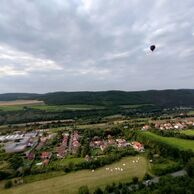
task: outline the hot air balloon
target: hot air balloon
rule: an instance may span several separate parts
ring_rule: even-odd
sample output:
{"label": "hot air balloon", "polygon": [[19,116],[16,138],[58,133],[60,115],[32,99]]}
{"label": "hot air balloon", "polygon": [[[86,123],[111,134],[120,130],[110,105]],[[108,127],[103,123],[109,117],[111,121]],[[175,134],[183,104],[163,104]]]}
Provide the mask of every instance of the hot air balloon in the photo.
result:
{"label": "hot air balloon", "polygon": [[151,45],[150,48],[151,51],[153,52],[155,50],[156,46],[155,45]]}

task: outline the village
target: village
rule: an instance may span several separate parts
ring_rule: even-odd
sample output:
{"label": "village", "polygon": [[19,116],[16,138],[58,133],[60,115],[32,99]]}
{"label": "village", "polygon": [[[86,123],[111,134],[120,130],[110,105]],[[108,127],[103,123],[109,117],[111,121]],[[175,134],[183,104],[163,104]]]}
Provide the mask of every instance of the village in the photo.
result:
{"label": "village", "polygon": [[181,130],[185,129],[192,128],[194,127],[194,119],[192,118],[188,119],[179,119],[173,120],[175,119],[164,121],[157,121],[152,125],[154,126],[152,126],[148,124],[144,125],[142,128],[142,130],[147,130],[153,127],[156,129],[163,130]]}
{"label": "village", "polygon": [[132,147],[137,151],[142,152],[144,151],[144,146],[140,143],[135,141],[129,142],[125,140],[127,139],[122,138],[118,138],[114,139],[111,135],[108,135],[107,140],[101,139],[98,137],[94,137],[90,143],[90,147],[93,149],[99,148],[102,152],[103,151],[110,146],[116,147],[119,148]]}
{"label": "village", "polygon": [[[98,168],[100,168],[102,173],[108,176],[121,176],[129,171],[130,169],[141,168],[143,161],[151,167],[154,173],[158,173],[165,172],[165,170],[157,170],[156,166],[160,167],[160,163],[168,165],[173,169],[179,167],[178,164],[170,159],[166,159],[158,153],[154,148],[150,148],[144,140],[140,138],[136,138],[134,134],[140,134],[145,135],[153,134],[157,136],[157,134],[161,135],[169,133],[171,136],[179,138],[192,138],[192,136],[180,135],[178,134],[183,134],[194,127],[194,119],[190,118],[176,118],[178,119],[154,120],[148,120],[139,119],[141,124],[136,127],[129,127],[127,122],[121,122],[111,126],[108,124],[102,127],[94,128],[88,127],[90,128],[79,128],[74,125],[68,125],[55,128],[51,125],[47,128],[36,127],[32,128],[28,127],[11,131],[0,135],[0,143],[1,153],[5,153],[5,157],[9,157],[9,161],[3,163],[5,169],[12,169],[13,174],[8,175],[21,177],[31,175],[39,175],[50,172],[55,173],[70,173],[74,171],[80,171],[83,169],[88,169],[88,177],[93,177],[98,172]],[[17,178],[17,182],[15,185],[23,184],[23,179]],[[169,165],[172,164],[176,164],[175,167]],[[15,167],[14,163],[18,163]],[[93,126],[99,126],[94,124]]]}
{"label": "village", "polygon": [[[26,132],[20,131],[15,131],[11,134],[3,135],[0,136],[0,143],[1,147],[7,154],[18,153],[23,157],[25,162],[33,166],[42,167],[47,166],[51,161],[62,160],[71,157],[76,158],[81,157],[85,159],[85,161],[89,161],[93,158],[102,156],[107,153],[111,149],[129,149],[133,148],[136,152],[144,152],[144,145],[140,142],[128,139],[120,135],[115,136],[108,134],[105,136],[94,136],[90,139],[89,144],[90,154],[80,154],[84,146],[82,139],[83,139],[83,131],[75,130],[60,129],[60,131],[53,131],[51,127],[47,129],[37,129],[30,131]],[[182,130],[190,128],[194,126],[194,119],[178,119],[176,120],[157,121],[153,124],[145,124],[141,129],[142,131],[146,131],[152,128],[160,130]]]}
{"label": "village", "polygon": [[[7,154],[14,174],[8,176],[24,177],[30,175],[37,175],[37,176],[48,173],[60,173],[65,174],[77,171],[81,173],[81,170],[88,169],[88,178],[98,175],[98,167],[104,176],[121,176],[132,169],[136,169],[148,164],[153,171],[157,176],[157,172],[165,172],[166,169],[157,171],[156,167],[165,164],[170,168],[174,169],[179,167],[178,164],[170,159],[166,159],[162,156],[153,148],[148,147],[146,142],[131,135],[134,134],[154,134],[168,132],[175,134],[184,132],[194,128],[194,120],[189,118],[177,118],[179,119],[160,120],[147,122],[140,119],[143,125],[140,125],[135,128],[125,126],[128,126],[126,122],[121,122],[111,126],[107,124],[105,128],[76,128],[75,125],[61,126],[57,128],[53,128],[52,125],[46,129],[35,127],[31,129],[27,127],[22,130],[15,130],[0,135],[0,144],[1,152]],[[17,183],[14,183],[15,186],[25,183],[23,178],[17,178]],[[10,169],[7,162],[3,162],[5,168]],[[19,163],[15,168],[14,163]],[[176,166],[175,167],[171,166],[171,163]],[[10,161],[15,158],[13,163]]]}
{"label": "village", "polygon": [[[31,161],[35,166],[47,166],[53,157],[56,160],[64,159],[70,156],[73,157],[77,157],[78,153],[83,146],[81,143],[82,133],[77,130],[61,130],[60,133],[54,132],[50,129],[37,129],[29,132],[16,131],[11,134],[3,135],[0,136],[0,146],[4,149],[6,153],[20,153],[27,161]],[[125,148],[125,149],[132,148],[136,151],[140,152],[144,152],[144,147],[142,143],[137,141],[129,140],[121,136],[112,136],[110,134],[104,137],[95,136],[90,139],[89,145],[91,152],[90,156],[84,156],[86,161],[89,161],[91,157],[98,157],[106,152],[110,148],[116,148],[120,149]],[[182,130],[187,129],[194,126],[194,119],[177,119],[179,120],[157,121],[153,125],[145,124],[141,129],[142,131],[146,131],[154,127],[156,129],[161,130]]]}
{"label": "village", "polygon": [[[4,135],[0,136],[0,142],[1,148],[5,149],[5,152],[9,154],[18,153],[23,156],[26,162],[30,162],[35,166],[47,166],[52,159],[57,160],[64,159],[69,156],[73,157],[77,157],[78,150],[83,146],[80,141],[82,136],[83,135],[76,130],[72,131],[65,131],[58,133],[53,132],[49,129],[38,129],[30,132],[26,132],[16,131],[12,134]],[[107,137],[103,138],[96,136],[92,138],[89,144],[91,151],[92,149],[91,156],[86,155],[85,158],[86,161],[89,161],[91,157],[99,156],[104,154],[106,150],[110,147],[119,149],[124,148],[128,149],[130,147],[139,152],[144,152],[144,146],[140,142],[132,141],[128,141],[122,137],[115,137],[108,135]]]}

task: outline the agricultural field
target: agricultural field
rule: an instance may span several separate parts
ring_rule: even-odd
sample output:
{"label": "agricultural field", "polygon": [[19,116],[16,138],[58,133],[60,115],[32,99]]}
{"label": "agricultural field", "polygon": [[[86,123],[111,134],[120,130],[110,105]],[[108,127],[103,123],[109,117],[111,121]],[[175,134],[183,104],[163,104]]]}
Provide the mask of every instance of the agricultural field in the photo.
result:
{"label": "agricultural field", "polygon": [[151,139],[155,139],[156,141],[160,141],[168,144],[174,147],[176,147],[182,150],[187,150],[192,149],[190,150],[194,151],[194,141],[192,140],[188,140],[172,137],[163,137],[150,132],[144,132],[142,133]]}
{"label": "agricultural field", "polygon": [[0,106],[9,106],[24,105],[44,105],[44,102],[43,101],[35,100],[15,100],[13,101],[0,101]]}
{"label": "agricultural field", "polygon": [[[126,157],[117,162],[110,165],[107,165],[94,171],[90,170],[82,170],[77,172],[73,172],[66,175],[56,177],[45,180],[38,181],[29,183],[13,188],[7,190],[1,189],[0,193],[5,194],[22,194],[26,193],[31,194],[54,194],[52,193],[58,194],[63,193],[74,194],[78,191],[79,187],[83,185],[87,185],[91,191],[98,187],[102,187],[113,182],[120,182],[118,181],[126,182],[131,180],[135,175],[141,179],[148,170],[148,166],[147,161],[144,157],[140,156],[136,156],[134,157]],[[122,168],[122,170],[116,170],[116,168]],[[40,176],[38,175],[31,175],[33,181],[33,176]]]}
{"label": "agricultural field", "polygon": [[55,111],[53,112],[58,111],[60,111],[58,112],[65,110],[87,110],[98,109],[102,109],[106,108],[102,106],[88,105],[80,105],[76,104],[74,105],[59,105],[53,106],[53,105],[37,106],[32,106],[31,108],[42,110],[48,111],[50,112]]}
{"label": "agricultural field", "polygon": [[194,130],[184,130],[180,131],[180,133],[190,136],[194,136]]}
{"label": "agricultural field", "polygon": [[[34,101],[34,105],[32,101],[26,101],[20,104],[19,102],[15,103],[15,105],[13,101],[9,105],[8,103],[2,104],[0,102],[0,110],[7,111],[14,111],[23,110],[27,107],[28,108],[34,109],[47,111],[50,112],[60,112],[66,110],[70,110],[74,111],[79,110],[91,110],[98,109],[102,109],[106,108],[102,106],[88,105],[45,105],[44,102],[40,101]],[[40,102],[39,104],[37,103]]]}
{"label": "agricultural field", "polygon": [[77,125],[77,128],[84,129],[89,129],[102,128],[109,126],[107,123],[98,123],[96,124],[89,124]]}
{"label": "agricultural field", "polygon": [[13,111],[22,110],[25,108],[23,107],[30,106],[40,106],[44,105],[44,102],[43,101],[33,100],[16,100],[12,101],[0,101],[0,110],[7,111]]}

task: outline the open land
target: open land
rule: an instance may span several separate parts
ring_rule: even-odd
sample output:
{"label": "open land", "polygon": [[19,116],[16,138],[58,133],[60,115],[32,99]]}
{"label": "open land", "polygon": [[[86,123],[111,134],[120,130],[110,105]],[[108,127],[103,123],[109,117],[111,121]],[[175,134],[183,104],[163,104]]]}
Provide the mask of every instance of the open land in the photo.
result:
{"label": "open land", "polygon": [[[76,172],[70,173],[66,175],[60,176],[45,180],[30,183],[22,185],[12,189],[6,190],[0,190],[0,193],[7,194],[22,194],[26,193],[31,194],[54,194],[52,193],[58,194],[63,193],[74,194],[78,191],[79,187],[83,185],[87,185],[92,190],[99,186],[102,187],[113,182],[117,182],[121,181],[122,182],[129,181],[132,177],[136,176],[142,178],[147,171],[148,167],[147,162],[145,158],[141,156],[137,156],[135,157],[128,157],[121,159],[121,160],[110,165],[105,166],[94,171],[90,170],[83,170]],[[119,167],[123,169],[123,171],[114,169]],[[133,161],[139,161],[134,163]],[[125,166],[122,165],[125,164]],[[105,170],[108,169],[110,170]]]}

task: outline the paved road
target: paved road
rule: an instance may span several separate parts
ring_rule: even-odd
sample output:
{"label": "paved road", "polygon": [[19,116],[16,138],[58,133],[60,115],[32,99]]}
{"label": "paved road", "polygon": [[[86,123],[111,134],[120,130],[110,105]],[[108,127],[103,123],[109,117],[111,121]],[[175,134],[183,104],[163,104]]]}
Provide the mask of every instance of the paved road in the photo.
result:
{"label": "paved road", "polygon": [[71,130],[70,136],[68,150],[68,152],[71,153],[72,149],[72,144],[73,134]]}
{"label": "paved road", "polygon": [[[181,170],[168,174],[169,175],[173,177],[185,176],[187,173],[184,169],[182,170]],[[161,177],[154,177],[154,178],[150,180],[151,181],[144,181],[143,184],[147,185],[148,183],[149,182],[149,184],[154,183],[158,183],[160,178]]]}
{"label": "paved road", "polygon": [[[183,169],[184,170],[180,170],[169,174],[167,174],[173,177],[177,177],[184,176],[188,173]],[[154,177],[153,179],[146,181],[143,182],[143,184],[148,185],[154,183],[158,183],[160,178],[161,177]]]}
{"label": "paved road", "polygon": [[[143,184],[146,186],[148,186],[152,184],[156,184],[159,183],[160,177],[155,177],[150,180],[143,181]],[[177,177],[184,176],[188,173],[184,170],[185,169],[181,170],[168,174],[169,175],[171,175],[173,177]],[[136,185],[132,185],[128,187],[131,192],[135,186],[136,189],[138,189],[139,185],[138,187],[138,184],[134,184]]]}
{"label": "paved road", "polygon": [[176,172],[169,174],[174,177],[184,176],[188,173],[184,170],[181,170]]}

